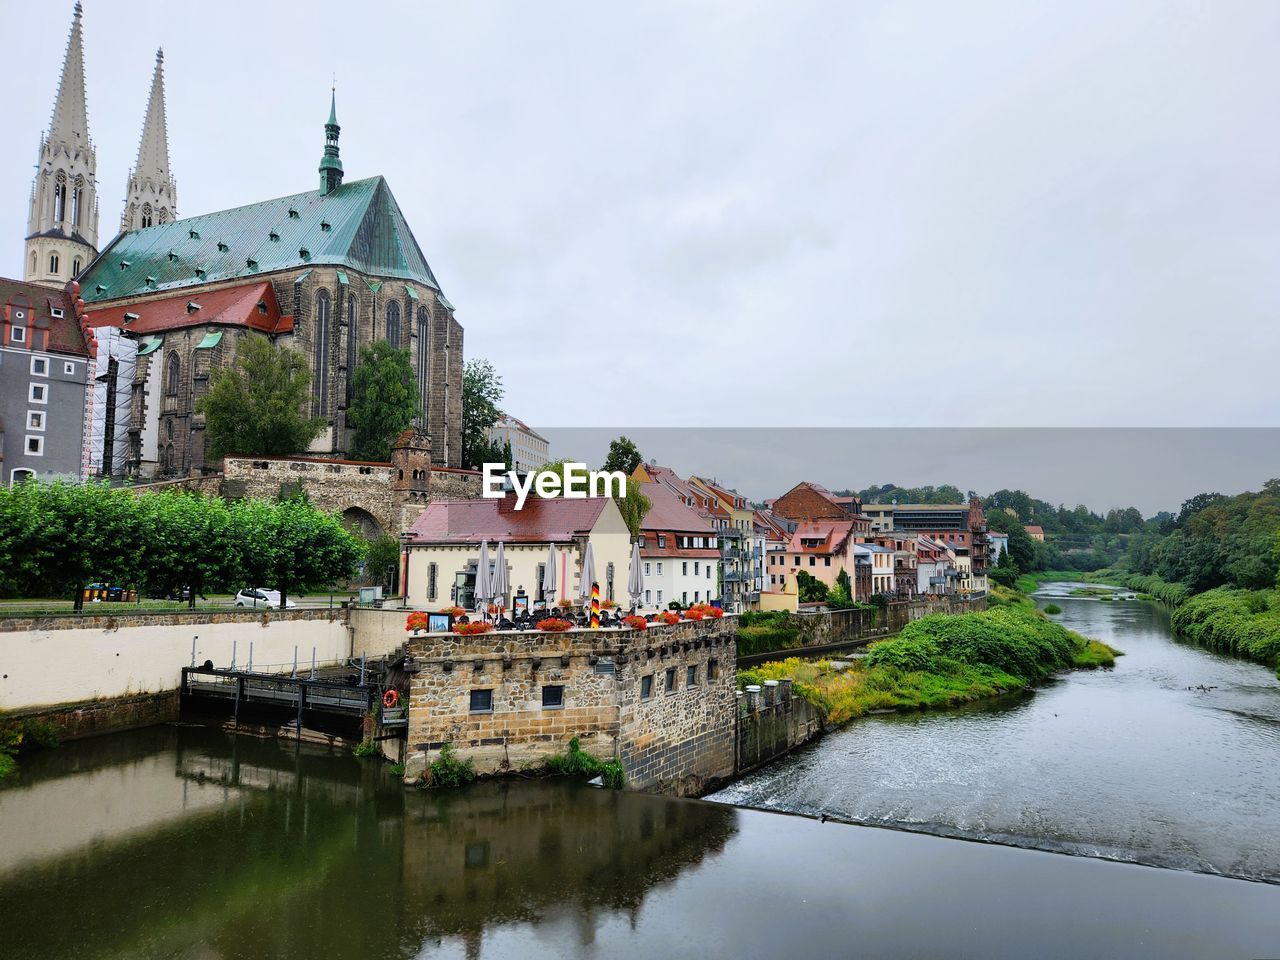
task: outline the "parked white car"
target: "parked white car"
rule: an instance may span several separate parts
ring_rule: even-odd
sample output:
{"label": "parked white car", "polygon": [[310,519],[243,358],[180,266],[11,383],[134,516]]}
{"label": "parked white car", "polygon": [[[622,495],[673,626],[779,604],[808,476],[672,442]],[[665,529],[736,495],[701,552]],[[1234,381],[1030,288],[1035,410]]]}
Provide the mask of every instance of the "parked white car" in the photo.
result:
{"label": "parked white car", "polygon": [[[256,607],[281,608],[281,596],[279,591],[259,589],[242,589],[235,595],[235,607]],[[287,609],[293,609],[297,604],[290,599],[283,607]]]}

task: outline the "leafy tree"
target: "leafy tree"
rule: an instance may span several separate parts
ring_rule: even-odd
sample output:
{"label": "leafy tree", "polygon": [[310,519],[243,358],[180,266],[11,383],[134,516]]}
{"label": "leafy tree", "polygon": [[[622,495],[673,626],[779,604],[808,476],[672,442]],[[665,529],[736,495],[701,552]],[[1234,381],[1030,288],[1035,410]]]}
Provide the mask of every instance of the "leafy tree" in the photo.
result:
{"label": "leafy tree", "polygon": [[190,588],[189,605],[194,608],[196,596],[209,589],[235,583],[237,578],[234,545],[231,540],[231,517],[226,501],[180,492],[160,491],[137,496],[135,507],[141,549],[138,570],[148,592],[158,595],[180,594],[184,588]]}
{"label": "leafy tree", "polygon": [[852,582],[847,569],[842,568],[837,575],[836,580],[836,584],[837,588],[843,591],[846,596],[852,598],[853,594]]}
{"label": "leafy tree", "polygon": [[796,573],[799,603],[819,603],[827,600],[829,592],[827,585],[806,572],[801,570]]}
{"label": "leafy tree", "polygon": [[309,406],[311,376],[304,357],[295,350],[274,348],[265,338],[250,336],[239,342],[234,364],[213,372],[209,393],[198,401],[196,409],[205,416],[207,448],[211,459],[217,460],[229,454],[256,455],[287,455],[305,450],[324,428],[323,419],[306,417],[302,411]]}
{"label": "leafy tree", "polygon": [[1013,564],[1021,571],[1028,572],[1039,568],[1037,562],[1036,542],[1026,532],[1022,524],[1016,519],[1002,510],[995,510],[987,515],[988,525],[990,529],[1006,533],[1009,538],[1007,551]]}
{"label": "leafy tree", "polygon": [[462,443],[462,464],[463,468],[478,469],[484,462],[504,462],[504,448],[490,440],[488,431],[502,415],[499,406],[505,394],[501,378],[488,360],[474,359],[465,362],[463,380]]}
{"label": "leafy tree", "polygon": [[392,441],[411,425],[420,412],[421,400],[408,349],[393,347],[385,341],[377,341],[372,346],[362,347],[352,379],[352,399],[347,411],[347,422],[354,430],[351,454],[353,459],[383,462],[390,460]]}
{"label": "leafy tree", "polygon": [[386,534],[368,542],[366,561],[366,577],[386,586],[390,585],[387,576],[389,570],[397,569],[401,559],[401,547],[397,538]]}
{"label": "leafy tree", "polygon": [[643,460],[642,456],[635,443],[626,436],[620,436],[611,442],[608,453],[602,469],[606,471],[620,471],[629,476],[633,473]]}

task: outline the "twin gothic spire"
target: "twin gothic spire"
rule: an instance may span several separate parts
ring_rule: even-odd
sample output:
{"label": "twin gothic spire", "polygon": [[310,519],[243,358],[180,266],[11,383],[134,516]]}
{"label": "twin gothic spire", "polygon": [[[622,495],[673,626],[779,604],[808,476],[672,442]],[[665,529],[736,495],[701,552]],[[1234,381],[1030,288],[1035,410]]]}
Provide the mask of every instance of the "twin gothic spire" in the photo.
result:
{"label": "twin gothic spire", "polygon": [[176,218],[176,185],[170,170],[165,107],[163,65],[163,49],[156,52],[156,60],[145,119],[136,162],[129,176],[126,201],[121,223],[121,231],[125,232],[169,221]]}

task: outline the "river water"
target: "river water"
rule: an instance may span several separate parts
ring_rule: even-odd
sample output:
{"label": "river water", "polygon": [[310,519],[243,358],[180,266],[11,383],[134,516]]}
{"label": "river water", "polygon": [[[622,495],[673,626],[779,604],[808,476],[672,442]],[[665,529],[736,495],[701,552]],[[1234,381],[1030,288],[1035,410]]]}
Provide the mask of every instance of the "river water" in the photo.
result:
{"label": "river water", "polygon": [[1044,585],[1035,596],[1039,605],[1059,604],[1062,624],[1125,651],[1113,670],[1071,672],[1033,692],[949,712],[884,715],[861,720],[715,794],[713,799],[766,809],[834,816],[859,822],[1183,869],[1280,882],[1280,684],[1268,668],[1208,651],[1174,637],[1166,610],[1154,602],[1070,596],[1080,584],[1057,583]]}
{"label": "river water", "polygon": [[[79,742],[23,759],[20,776],[0,789],[0,957],[9,958],[277,958],[807,957],[1280,957],[1280,886],[798,817],[724,804],[610,792],[554,781],[491,783],[451,792],[408,792],[378,763],[316,746],[234,737],[199,726],[155,728]],[[911,826],[1230,872],[1275,876],[1275,695],[1262,670],[1173,643],[1156,607],[1068,600],[1072,624],[1113,638],[1131,654],[1113,674],[1075,675],[1020,701],[938,717],[878,718],[853,725],[719,797]],[[1198,682],[1220,688],[1202,696],[1184,690]]]}

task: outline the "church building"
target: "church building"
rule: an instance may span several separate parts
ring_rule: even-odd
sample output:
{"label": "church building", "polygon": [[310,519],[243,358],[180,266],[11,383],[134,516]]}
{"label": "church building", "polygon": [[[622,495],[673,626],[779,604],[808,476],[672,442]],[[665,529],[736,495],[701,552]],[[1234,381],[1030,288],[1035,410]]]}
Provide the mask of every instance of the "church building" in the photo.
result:
{"label": "church building", "polygon": [[195,410],[215,371],[234,362],[238,345],[250,337],[266,337],[275,347],[300,351],[313,375],[309,415],[323,419],[325,429],[304,455],[343,459],[352,443],[346,415],[359,348],[381,340],[408,351],[421,397],[419,428],[431,438],[431,459],[436,466],[460,466],[463,331],[383,176],[346,182],[340,156],[336,98],[332,96],[314,190],[185,219],[178,219],[176,184],[169,162],[162,53],[158,52],[136,161],[129,175],[119,234],[99,252],[94,150],[88,134],[80,7],[77,3],[51,124],[41,143],[40,164],[32,191],[25,269],[26,281],[70,288],[91,359],[83,433],[83,473],[167,478],[219,467],[205,457],[204,417]]}

